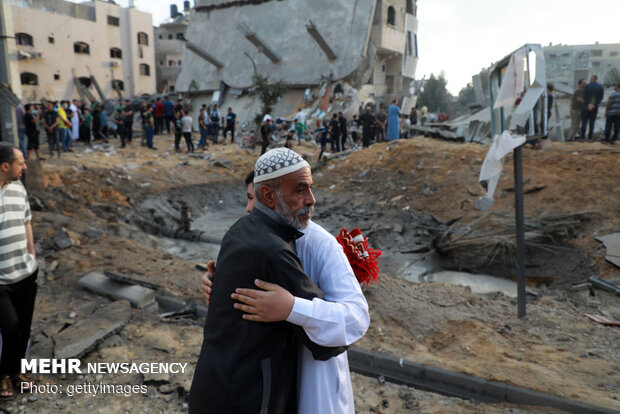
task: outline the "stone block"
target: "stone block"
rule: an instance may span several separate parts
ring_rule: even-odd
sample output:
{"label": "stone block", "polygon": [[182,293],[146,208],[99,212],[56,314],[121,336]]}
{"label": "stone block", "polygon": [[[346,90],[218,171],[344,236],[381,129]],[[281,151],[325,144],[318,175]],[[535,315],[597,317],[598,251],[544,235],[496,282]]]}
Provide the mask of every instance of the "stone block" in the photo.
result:
{"label": "stone block", "polygon": [[107,277],[102,272],[94,271],[82,276],[78,282],[78,287],[101,295],[110,297],[116,300],[127,300],[133,307],[140,308],[146,307],[152,304],[156,298],[153,290],[142,286],[124,283],[113,280]]}
{"label": "stone block", "polygon": [[130,304],[126,301],[117,301],[100,308],[54,336],[55,349],[54,354],[54,358],[80,358],[92,350],[102,341],[125,326],[128,322],[131,316]]}

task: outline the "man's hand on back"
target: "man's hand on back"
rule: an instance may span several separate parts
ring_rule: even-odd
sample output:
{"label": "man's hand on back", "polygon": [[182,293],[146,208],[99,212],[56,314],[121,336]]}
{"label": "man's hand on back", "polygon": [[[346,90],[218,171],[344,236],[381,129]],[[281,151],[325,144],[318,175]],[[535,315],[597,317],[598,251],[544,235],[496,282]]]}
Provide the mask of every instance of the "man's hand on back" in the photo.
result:
{"label": "man's hand on back", "polygon": [[210,297],[212,293],[212,287],[213,283],[212,280],[215,273],[215,264],[213,260],[207,261],[207,273],[204,274],[201,279],[201,283],[200,288],[206,301],[208,306],[210,302]]}
{"label": "man's hand on back", "polygon": [[235,293],[231,294],[231,298],[240,302],[234,304],[235,309],[245,312],[243,318],[247,320],[259,322],[276,322],[286,320],[291,313],[295,300],[293,295],[281,286],[256,279],[254,284],[262,290],[238,288]]}

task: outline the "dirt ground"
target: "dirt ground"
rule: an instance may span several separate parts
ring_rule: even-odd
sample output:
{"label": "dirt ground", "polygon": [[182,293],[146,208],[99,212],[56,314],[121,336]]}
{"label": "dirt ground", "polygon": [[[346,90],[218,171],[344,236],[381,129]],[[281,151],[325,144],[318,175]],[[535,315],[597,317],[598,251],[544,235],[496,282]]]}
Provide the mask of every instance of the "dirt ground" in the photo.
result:
{"label": "dirt ground", "polygon": [[[398,274],[405,264],[432,255],[434,234],[445,230],[450,220],[459,219],[458,226],[465,227],[483,215],[472,206],[483,192],[476,180],[488,147],[444,142],[420,137],[391,144],[382,143],[323,164],[313,170],[317,203],[315,220],[335,235],[341,227],[361,227],[373,246],[385,251],[379,283],[363,288],[370,307],[372,323],[365,337],[354,346],[430,365],[515,385],[620,411],[620,328],[600,326],[582,316],[587,312],[620,320],[620,301],[611,294],[597,289],[570,291],[570,286],[592,274],[607,280],[620,279],[620,270],[604,260],[605,249],[594,237],[620,231],[620,147],[593,143],[555,143],[549,151],[524,149],[525,188],[545,187],[525,195],[526,216],[584,213],[578,229],[560,243],[566,248],[538,257],[539,262],[526,268],[526,275],[553,282],[530,287],[535,294],[528,300],[526,318],[517,318],[516,300],[500,294],[476,295],[468,288],[442,283],[418,283],[405,280]],[[78,278],[92,270],[112,270],[155,285],[157,293],[203,304],[198,287],[201,274],[194,265],[217,255],[215,244],[181,241],[177,243],[198,252],[194,261],[181,258],[164,245],[163,233],[180,225],[177,216],[178,201],[185,200],[197,216],[207,211],[226,222],[243,214],[245,192],[243,181],[260,152],[222,144],[196,157],[173,153],[171,137],[157,136],[157,151],[149,151],[135,143],[121,151],[116,143],[92,151],[79,145],[74,153],[42,162],[43,189],[31,191],[35,237],[42,270],[33,326],[33,355],[50,358],[54,348],[53,336],[110,303],[109,299],[76,289]],[[146,385],[148,392],[125,396],[52,394],[19,395],[15,401],[0,403],[0,412],[183,412],[202,338],[201,319],[187,317],[163,318],[146,310],[132,309],[129,323],[97,344],[82,361],[143,361],[188,362],[188,372],[162,379],[133,375],[43,375],[40,382],[64,385],[99,382]],[[547,408],[482,403],[443,396],[352,374],[358,413],[559,413]],[[492,212],[511,214],[514,209],[512,162],[508,156]],[[59,251],[52,241],[60,228],[75,242],[72,247]],[[318,156],[317,147],[307,143],[295,149],[313,162]],[[222,224],[214,222],[203,229],[205,235],[220,235]],[[430,252],[419,254],[417,247],[430,247]],[[507,269],[497,276],[514,278]]]}

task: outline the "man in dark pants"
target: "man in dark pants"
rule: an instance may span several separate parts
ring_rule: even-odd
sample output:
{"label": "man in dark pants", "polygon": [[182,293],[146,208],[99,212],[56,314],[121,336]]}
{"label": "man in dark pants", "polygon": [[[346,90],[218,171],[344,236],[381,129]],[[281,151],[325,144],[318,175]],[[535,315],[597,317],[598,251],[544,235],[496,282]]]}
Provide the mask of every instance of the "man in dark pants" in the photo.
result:
{"label": "man in dark pants", "polygon": [[[2,340],[2,353],[0,357],[0,400],[15,397],[15,387],[31,390],[32,384],[31,379],[20,373],[20,360],[26,356],[37,288],[37,264],[31,224],[31,212],[26,191],[19,179],[27,168],[22,152],[10,143],[0,142],[0,191],[2,195],[0,203],[3,212],[0,224],[0,332]],[[24,382],[29,384],[19,384]]]}
{"label": "man in dark pants", "polygon": [[375,123],[375,118],[371,112],[371,109],[368,105],[365,112],[360,116],[360,121],[362,125],[363,139],[363,148],[369,147],[370,142],[373,138],[373,127]]}
{"label": "man in dark pants", "polygon": [[50,157],[54,156],[53,155],[54,148],[56,148],[58,153],[58,157],[60,158],[60,145],[58,141],[58,133],[57,129],[58,123],[58,116],[56,112],[53,107],[55,103],[51,101],[47,101],[47,109],[44,113],[43,118],[43,124],[47,137],[48,144],[50,152]]}
{"label": "man in dark pants", "polygon": [[234,143],[235,135],[236,118],[236,114],[231,110],[233,109],[229,107],[227,111],[226,118],[226,123],[224,131],[224,143],[226,143],[226,141],[227,131],[231,131],[231,143]]}
{"label": "man in dark pants", "polygon": [[271,123],[271,119],[270,115],[265,115],[263,119],[263,124],[260,128],[261,148],[261,155],[265,153],[270,141],[270,136],[272,129]]}
{"label": "man in dark pants", "polygon": [[582,116],[581,138],[585,139],[586,126],[589,125],[588,135],[587,139],[591,141],[598,110],[598,107],[604,96],[604,88],[597,82],[598,78],[596,74],[590,77],[590,82],[585,87],[583,91],[583,98],[584,102],[582,106]]}
{"label": "man in dark pants", "polygon": [[332,152],[337,152],[340,150],[338,144],[341,131],[340,130],[340,124],[338,120],[338,117],[336,113],[334,113],[329,125],[332,135],[332,139],[331,148]]}
{"label": "man in dark pants", "polygon": [[162,102],[160,96],[156,100],[153,114],[154,116],[154,134],[157,135],[162,134],[163,132],[165,113],[165,108]]}
{"label": "man in dark pants", "polygon": [[[605,113],[606,118],[605,135],[605,140],[613,143],[617,140],[619,136],[620,126],[620,82],[615,87],[615,92],[610,95],[606,108]],[[613,129],[613,135],[611,134]]]}
{"label": "man in dark pants", "polygon": [[376,124],[375,135],[377,144],[385,141],[385,133],[387,125],[387,115],[384,107],[381,103],[379,111],[376,116]]}
{"label": "man in dark pants", "polygon": [[344,151],[347,138],[347,121],[341,111],[337,114],[339,115],[338,119],[339,123],[339,140],[338,144],[339,148],[339,151]]}
{"label": "man in dark pants", "polygon": [[[239,287],[252,288],[257,279],[279,284],[295,296],[310,299],[323,296],[321,292],[303,272],[300,261],[295,252],[295,240],[302,235],[298,230],[308,226],[315,201],[311,190],[312,180],[309,164],[291,149],[277,148],[262,155],[256,163],[254,180],[257,203],[252,212],[235,223],[224,236],[213,281],[213,290],[204,331],[204,340],[190,392],[189,413],[283,414],[296,412],[296,368],[299,342],[303,342],[313,354],[315,359],[325,360],[342,352],[345,348],[325,348],[312,343],[301,327],[285,322],[250,323],[248,315],[243,315],[231,296]],[[292,309],[294,303],[286,301],[283,307]]]}
{"label": "man in dark pants", "polygon": [[133,126],[134,112],[133,108],[129,99],[127,99],[124,107],[123,114],[124,117],[123,126],[127,144],[131,144],[133,136]]}
{"label": "man in dark pants", "polygon": [[163,103],[165,114],[165,126],[168,134],[172,133],[171,132],[171,123],[174,122],[174,105],[167,95],[166,97],[165,95]]}

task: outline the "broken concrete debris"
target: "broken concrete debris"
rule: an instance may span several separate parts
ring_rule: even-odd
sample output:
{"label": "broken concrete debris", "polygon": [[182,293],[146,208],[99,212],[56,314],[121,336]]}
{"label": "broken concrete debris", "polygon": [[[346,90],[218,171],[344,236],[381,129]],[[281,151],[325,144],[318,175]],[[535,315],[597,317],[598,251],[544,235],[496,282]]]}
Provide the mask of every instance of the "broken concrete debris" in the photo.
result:
{"label": "broken concrete debris", "polygon": [[59,359],[68,358],[78,358],[84,355],[91,350],[100,342],[107,337],[121,329],[127,324],[131,315],[130,306],[127,301],[122,300],[103,306],[90,315],[70,326],[54,336],[55,349],[54,350],[54,357]]}
{"label": "broken concrete debris", "polygon": [[55,233],[53,237],[53,243],[57,250],[64,250],[73,246],[76,244],[75,240],[71,239],[64,228],[62,228]]}
{"label": "broken concrete debris", "polygon": [[101,295],[110,297],[116,300],[127,300],[133,307],[140,308],[149,307],[155,303],[155,295],[153,290],[142,286],[132,285],[114,280],[97,271],[93,271],[83,276],[78,280],[78,287]]}
{"label": "broken concrete debris", "polygon": [[620,233],[614,233],[605,236],[597,237],[595,239],[599,241],[605,245],[607,251],[606,256],[606,260],[618,267],[620,267]]}

